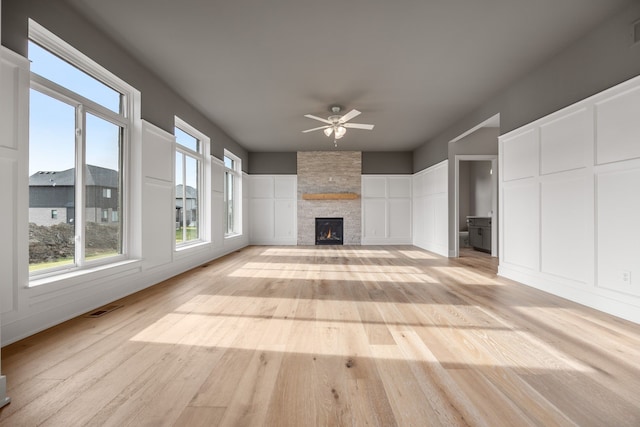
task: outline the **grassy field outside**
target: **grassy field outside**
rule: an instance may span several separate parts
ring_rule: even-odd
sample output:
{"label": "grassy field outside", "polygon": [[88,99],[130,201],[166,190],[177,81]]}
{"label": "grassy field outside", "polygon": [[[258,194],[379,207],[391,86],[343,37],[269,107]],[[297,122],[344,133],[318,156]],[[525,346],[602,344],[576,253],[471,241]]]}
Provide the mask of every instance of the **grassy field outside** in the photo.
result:
{"label": "grassy field outside", "polygon": [[[198,239],[198,232],[197,227],[186,227],[186,241],[189,241]],[[183,242],[183,227],[179,227],[176,231],[176,242],[181,243],[179,242]]]}

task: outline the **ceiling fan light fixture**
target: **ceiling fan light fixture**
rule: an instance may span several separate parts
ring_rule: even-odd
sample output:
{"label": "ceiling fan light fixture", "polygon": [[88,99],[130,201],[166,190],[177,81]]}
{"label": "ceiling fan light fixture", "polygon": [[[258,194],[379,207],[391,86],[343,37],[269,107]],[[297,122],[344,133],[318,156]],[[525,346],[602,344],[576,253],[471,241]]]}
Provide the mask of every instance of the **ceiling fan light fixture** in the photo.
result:
{"label": "ceiling fan light fixture", "polygon": [[346,128],[343,126],[337,126],[335,130],[335,138],[338,139],[342,138],[346,133]]}
{"label": "ceiling fan light fixture", "polygon": [[328,137],[332,134],[333,130],[333,128],[331,127],[329,127],[323,130],[324,134]]}

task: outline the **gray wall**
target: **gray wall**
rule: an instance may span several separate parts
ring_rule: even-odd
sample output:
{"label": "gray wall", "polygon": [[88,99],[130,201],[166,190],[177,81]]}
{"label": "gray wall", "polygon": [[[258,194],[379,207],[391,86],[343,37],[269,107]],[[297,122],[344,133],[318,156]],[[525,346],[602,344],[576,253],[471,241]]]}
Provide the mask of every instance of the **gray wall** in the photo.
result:
{"label": "gray wall", "polygon": [[[362,152],[362,174],[412,174],[413,158],[413,152]],[[296,160],[298,154],[294,152],[249,152],[249,165],[248,172],[251,174],[296,174],[297,168]]]}
{"label": "gray wall", "polygon": [[245,149],[234,141],[217,126],[188,103],[165,83],[139,62],[124,49],[95,27],[62,0],[2,0],[2,45],[22,55],[27,57],[28,28],[28,17],[33,19],[83,53],[137,89],[142,93],[142,118],[171,133],[174,127],[174,116],[178,116],[210,137],[212,142],[211,153],[222,160],[225,147],[242,159],[243,169],[247,170],[248,157]]}
{"label": "gray wall", "polygon": [[362,174],[413,174],[413,152],[362,152]]}
{"label": "gray wall", "polygon": [[453,139],[499,112],[501,116],[501,132],[505,133],[640,74],[640,45],[631,46],[632,42],[631,24],[640,18],[640,2],[634,1],[628,6],[576,41],[518,80],[510,84],[503,90],[461,119],[449,126],[437,136],[414,151],[414,172],[418,172],[447,158],[447,143]]}
{"label": "gray wall", "polygon": [[295,175],[297,172],[297,152],[249,152],[249,163],[248,174],[291,174]]}

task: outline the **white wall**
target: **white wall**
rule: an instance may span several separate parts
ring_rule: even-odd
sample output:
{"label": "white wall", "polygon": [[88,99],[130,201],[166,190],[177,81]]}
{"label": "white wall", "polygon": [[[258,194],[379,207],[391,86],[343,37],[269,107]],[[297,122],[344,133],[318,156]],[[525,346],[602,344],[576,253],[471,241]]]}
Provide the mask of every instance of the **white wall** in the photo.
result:
{"label": "white wall", "polygon": [[412,200],[412,177],[403,175],[362,175],[362,244],[367,245],[402,244],[412,244]]}
{"label": "white wall", "polygon": [[501,246],[499,274],[606,312],[640,323],[640,227],[636,224],[640,208],[640,76],[500,137],[500,186]]}
{"label": "white wall", "polygon": [[251,244],[262,245],[297,245],[297,177],[293,175],[251,175],[249,179],[251,183],[251,189],[249,193],[249,232]]}
{"label": "white wall", "polygon": [[[1,347],[0,349],[0,407],[6,405],[10,400],[6,395],[6,377],[1,374]],[[7,235],[0,235],[0,238],[3,243],[0,244],[0,257],[4,260],[7,255],[7,249],[12,247],[10,245],[15,242],[11,239],[5,239]],[[3,78],[3,62],[0,51],[0,99],[3,99],[6,88]],[[4,152],[4,149],[9,147],[0,146],[0,163],[5,163],[4,159],[9,157],[9,163],[11,163],[11,152]],[[2,304],[3,298],[2,289],[2,282],[0,282],[0,314],[2,311]],[[11,196],[11,194],[5,194],[5,187],[0,190],[0,197],[4,199],[5,196]],[[0,261],[0,271],[5,267],[6,262]],[[0,114],[4,113],[4,104],[0,103]],[[1,20],[2,1],[0,0],[0,24]],[[1,341],[1,315],[0,317],[0,343]],[[4,138],[0,138],[0,144],[3,144]],[[0,220],[6,219],[1,217],[0,216]],[[1,23],[0,25],[0,35],[1,33]],[[4,136],[1,132],[0,135]],[[2,166],[7,166],[3,164]]]}
{"label": "white wall", "polygon": [[[211,157],[210,202],[205,208],[212,218],[211,228],[206,231],[206,242],[189,248],[174,251],[175,228],[174,217],[173,173],[174,157],[173,146],[174,136],[149,123],[142,122],[142,128],[137,130],[141,140],[133,144],[130,156],[130,195],[127,201],[131,204],[130,233],[133,237],[129,248],[132,259],[110,268],[98,268],[53,279],[42,279],[30,282],[28,275],[28,122],[29,61],[2,47],[1,53],[2,63],[0,109],[0,160],[1,198],[7,202],[0,211],[0,239],[3,243],[0,249],[0,304],[3,345],[17,340],[157,283],[189,269],[247,245],[248,234],[224,239],[223,206],[223,163],[218,159]],[[247,192],[250,187],[248,177],[243,174],[243,230],[248,231]]]}
{"label": "white wall", "polygon": [[446,160],[440,163],[422,171],[414,175],[412,188],[413,200],[413,244],[417,246],[447,257],[449,251],[448,236],[448,161]]}

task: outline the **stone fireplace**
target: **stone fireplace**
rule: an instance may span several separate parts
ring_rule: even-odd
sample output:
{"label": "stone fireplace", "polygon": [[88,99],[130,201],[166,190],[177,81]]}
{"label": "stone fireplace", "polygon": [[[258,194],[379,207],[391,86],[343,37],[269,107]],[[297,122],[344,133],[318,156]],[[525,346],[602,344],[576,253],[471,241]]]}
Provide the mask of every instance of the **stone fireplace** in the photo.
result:
{"label": "stone fireplace", "polygon": [[299,245],[316,245],[316,218],[343,218],[343,245],[361,245],[361,175],[362,169],[361,152],[343,151],[322,152],[297,152],[297,182],[298,194],[297,198],[298,234],[297,241]]}

